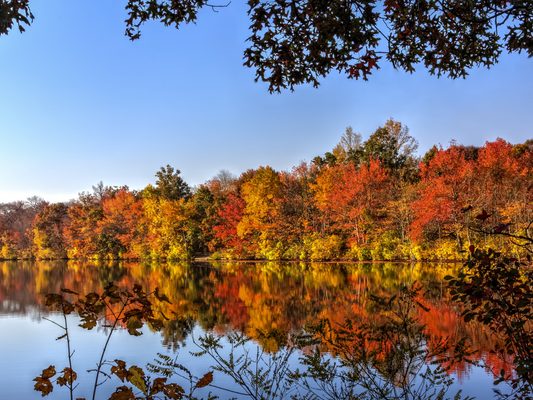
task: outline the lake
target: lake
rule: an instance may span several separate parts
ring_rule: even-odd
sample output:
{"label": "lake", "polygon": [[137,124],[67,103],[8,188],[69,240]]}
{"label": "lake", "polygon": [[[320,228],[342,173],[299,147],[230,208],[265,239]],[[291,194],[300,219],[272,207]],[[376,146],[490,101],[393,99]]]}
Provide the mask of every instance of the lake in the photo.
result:
{"label": "lake", "polygon": [[[252,339],[246,346],[254,352],[258,345],[271,352],[277,351],[276,342],[263,339],[258,332],[278,331],[285,335],[298,332],[307,324],[315,324],[326,317],[333,325],[359,315],[372,316],[372,307],[368,295],[389,296],[397,293],[402,286],[418,282],[424,295],[422,303],[431,309],[419,317],[432,335],[452,339],[467,335],[471,348],[478,350],[477,358],[499,371],[502,365],[490,353],[498,340],[475,323],[464,324],[459,317],[461,308],[451,301],[445,289],[444,276],[455,272],[458,266],[453,264],[423,264],[373,263],[357,264],[319,263],[235,262],[189,263],[68,261],[0,261],[0,358],[0,398],[39,399],[41,394],[33,390],[33,379],[51,364],[60,372],[68,363],[65,340],[55,340],[64,332],[51,321],[62,324],[63,316],[44,307],[44,294],[59,293],[61,288],[67,288],[79,293],[102,292],[104,286],[111,281],[121,288],[131,288],[138,283],[147,291],[156,289],[167,295],[171,303],[160,309],[167,316],[177,315],[194,321],[191,326],[169,321],[161,332],[151,331],[145,324],[139,337],[130,336],[125,329],[114,332],[105,356],[107,360],[122,359],[129,365],[145,367],[147,363],[155,364],[159,354],[167,355],[199,377],[209,371],[214,362],[209,356],[193,357],[190,352],[200,351],[195,343],[208,332],[218,337],[233,332],[240,332]],[[95,368],[109,331],[102,323],[89,332],[78,327],[79,318],[69,315],[68,320],[73,351],[73,368],[78,374],[79,386],[73,396],[90,398],[95,374],[84,371]],[[448,395],[452,399],[458,389],[477,398],[492,397],[492,375],[484,369],[458,363],[449,373],[455,381]],[[195,395],[207,397],[209,391],[223,399],[247,397],[210,387],[196,390]],[[215,370],[213,385],[242,392],[230,379]],[[99,388],[97,398],[106,399],[121,382],[116,377]],[[67,388],[56,386],[48,399],[68,399],[69,395]],[[290,359],[291,368],[297,366],[301,352],[295,352]]]}

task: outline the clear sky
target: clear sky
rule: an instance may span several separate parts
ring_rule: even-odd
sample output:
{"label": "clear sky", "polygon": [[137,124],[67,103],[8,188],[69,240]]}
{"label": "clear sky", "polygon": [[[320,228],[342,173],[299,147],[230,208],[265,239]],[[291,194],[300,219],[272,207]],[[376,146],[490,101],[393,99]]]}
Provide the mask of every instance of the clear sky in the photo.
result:
{"label": "clear sky", "polygon": [[238,175],[249,168],[269,165],[278,170],[288,170],[303,160],[307,161],[332,149],[349,125],[365,139],[391,117],[410,127],[410,132],[420,143],[419,153],[423,154],[434,144],[448,145],[452,138],[465,145],[480,145],[500,137],[514,144],[532,138],[533,60],[524,55],[503,55],[497,65],[490,69],[473,70],[467,80],[431,77],[421,65],[414,74],[397,71],[385,63],[368,81],[353,81],[334,73],[324,80],[320,87],[300,86],[293,93],[269,94],[265,83],[253,83],[254,71],[242,65],[249,23],[246,2],[239,0],[217,13],[207,9],[201,11],[197,24],[184,26],[178,30],[153,22],[145,25],[140,41],[131,42],[124,36],[125,0],[31,0],[35,21],[23,35],[14,30],[0,39],[0,202],[21,200],[36,194],[50,201],[67,201],[101,181],[108,185],[127,185],[132,189],[140,189],[153,182],[160,167],[168,164],[181,170],[183,178],[191,185],[203,183],[224,168]]}

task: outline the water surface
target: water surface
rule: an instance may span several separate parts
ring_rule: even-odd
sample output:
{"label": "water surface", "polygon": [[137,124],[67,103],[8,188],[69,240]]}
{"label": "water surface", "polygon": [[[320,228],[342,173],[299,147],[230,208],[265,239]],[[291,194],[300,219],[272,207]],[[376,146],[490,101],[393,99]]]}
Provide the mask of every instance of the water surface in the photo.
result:
{"label": "water surface", "polygon": [[[219,335],[234,331],[241,332],[254,339],[249,346],[263,346],[266,350],[275,351],[276,343],[258,340],[258,332],[275,329],[285,334],[298,332],[307,324],[314,324],[324,317],[337,324],[360,315],[372,316],[369,295],[389,296],[396,293],[403,286],[418,282],[425,295],[422,302],[431,309],[420,317],[433,335],[452,338],[468,335],[473,348],[479,349],[479,357],[500,371],[501,365],[489,355],[497,340],[476,324],[460,322],[458,305],[451,302],[446,292],[443,276],[454,273],[457,267],[452,264],[403,264],[385,263],[375,264],[295,263],[207,263],[203,264],[161,263],[54,261],[26,262],[0,262],[0,357],[4,361],[0,367],[0,398],[15,398],[34,399],[41,398],[40,393],[33,391],[33,379],[46,367],[54,364],[59,371],[68,364],[65,340],[55,341],[63,332],[44,317],[63,324],[63,316],[48,311],[44,304],[44,294],[59,293],[60,288],[68,288],[79,293],[101,292],[103,286],[112,281],[121,288],[132,288],[135,283],[140,284],[148,291],[157,287],[168,296],[172,304],[158,307],[166,316],[177,315],[194,320],[194,329],[187,329],[175,322],[168,322],[162,332],[152,332],[145,326],[141,337],[130,336],[123,330],[114,333],[105,359],[109,360],[120,359],[143,367],[160,353],[175,357],[199,377],[208,371],[213,360],[193,357],[188,352],[198,350],[192,340],[208,332]],[[78,372],[80,385],[74,397],[90,397],[94,375],[83,372],[95,367],[108,332],[102,325],[89,332],[79,328],[75,317],[68,318],[74,350],[73,367]],[[492,377],[484,370],[460,363],[451,370],[456,381],[453,393],[460,387],[465,393],[482,398],[492,395]],[[102,386],[97,398],[107,398],[113,388],[122,384],[116,377],[113,382]],[[67,399],[69,391],[58,386],[48,399]],[[236,389],[225,377],[215,373],[215,384]],[[223,399],[234,396],[220,392]],[[196,393],[206,396],[208,391]],[[296,355],[291,362],[298,363]]]}

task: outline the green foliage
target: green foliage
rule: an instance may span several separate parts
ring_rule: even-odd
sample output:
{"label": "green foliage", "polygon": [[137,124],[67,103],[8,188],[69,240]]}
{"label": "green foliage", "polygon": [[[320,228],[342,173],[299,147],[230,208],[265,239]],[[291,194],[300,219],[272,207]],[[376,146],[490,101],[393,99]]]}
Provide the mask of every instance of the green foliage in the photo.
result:
{"label": "green foliage", "polygon": [[387,128],[380,127],[370,136],[368,140],[364,142],[363,146],[349,153],[349,157],[356,165],[362,162],[364,163],[368,163],[370,159],[379,159],[384,166],[391,171],[395,171],[402,168],[406,161],[406,157],[399,152],[399,147],[398,138],[391,133]]}
{"label": "green foliage", "polygon": [[429,165],[430,161],[434,158],[437,153],[438,153],[439,149],[434,145],[433,147],[424,154],[422,161],[427,165]]}
{"label": "green foliage", "polygon": [[160,171],[155,174],[157,178],[155,188],[149,185],[145,190],[145,196],[150,197],[156,197],[167,200],[178,200],[184,198],[188,198],[190,195],[190,188],[183,180],[180,175],[180,170],[175,169],[168,164],[165,169],[163,166]]}
{"label": "green foliage", "polygon": [[331,167],[335,166],[337,163],[337,159],[335,155],[330,152],[326,152],[324,158],[326,163]]}

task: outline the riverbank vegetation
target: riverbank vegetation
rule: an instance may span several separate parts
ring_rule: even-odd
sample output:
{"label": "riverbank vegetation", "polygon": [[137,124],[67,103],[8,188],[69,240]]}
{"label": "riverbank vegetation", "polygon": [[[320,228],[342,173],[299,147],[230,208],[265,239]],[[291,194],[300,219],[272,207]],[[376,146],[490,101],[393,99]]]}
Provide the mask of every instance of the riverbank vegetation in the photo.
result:
{"label": "riverbank vegetation", "polygon": [[303,162],[288,171],[276,171],[268,166],[246,171],[237,177],[224,170],[212,179],[193,188],[183,181],[178,170],[168,166],[157,173],[157,182],[140,190],[132,190],[127,187],[107,187],[101,183],[69,202],[51,204],[37,197],[22,201],[0,204],[0,257],[7,259],[35,258],[40,259],[190,259],[200,253],[209,253],[213,259],[307,260],[458,260],[466,258],[470,244],[482,249],[491,248],[519,258],[524,256],[520,240],[506,241],[505,234],[528,237],[529,221],[533,220],[533,140],[513,145],[500,138],[481,147],[465,146],[452,142],[448,147],[434,146],[421,158],[416,157],[417,141],[401,123],[390,119],[365,140],[349,127],[335,148],[309,162]]}

